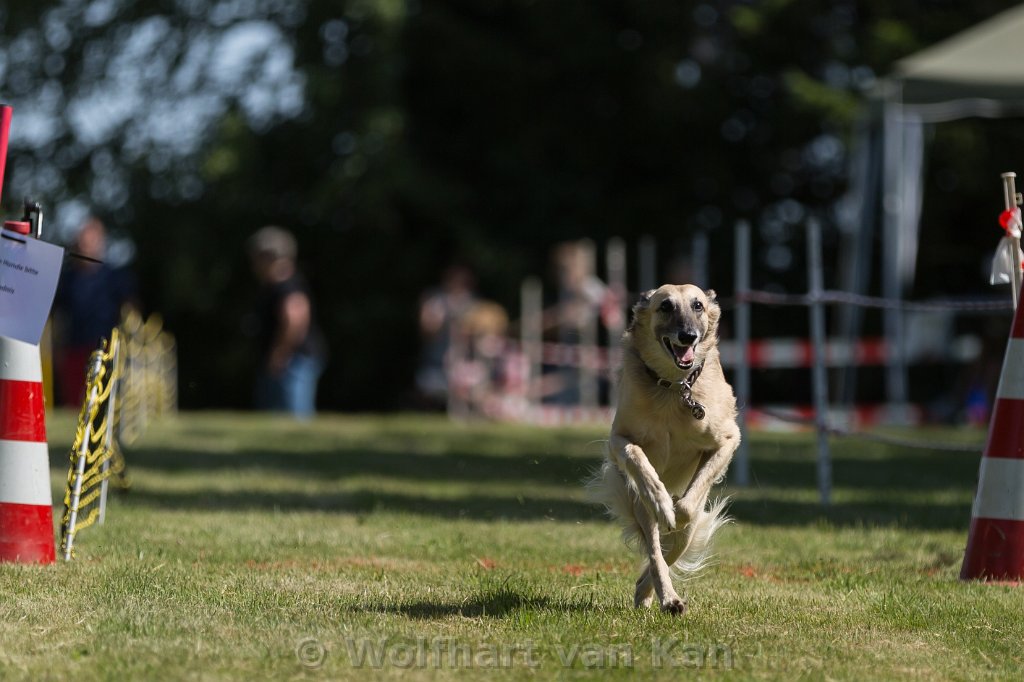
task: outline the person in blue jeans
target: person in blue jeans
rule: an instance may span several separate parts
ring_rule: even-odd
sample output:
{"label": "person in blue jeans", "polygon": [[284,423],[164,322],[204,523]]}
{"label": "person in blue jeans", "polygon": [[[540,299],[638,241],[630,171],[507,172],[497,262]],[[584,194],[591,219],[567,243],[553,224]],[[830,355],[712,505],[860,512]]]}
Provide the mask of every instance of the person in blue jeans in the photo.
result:
{"label": "person in blue jeans", "polygon": [[256,383],[256,405],[260,409],[289,413],[298,418],[310,418],[315,412],[316,387],[325,362],[326,348],[322,334],[315,323],[312,299],[305,279],[296,267],[297,246],[293,235],[279,226],[265,226],[249,237],[248,247],[252,270],[261,284],[257,338],[261,355],[261,364]]}
{"label": "person in blue jeans", "polygon": [[53,306],[57,400],[64,406],[81,407],[84,398],[86,373],[89,357],[99,346],[101,339],[110,339],[113,329],[120,324],[124,307],[139,309],[136,278],[128,267],[115,266],[107,262],[106,227],[100,218],[91,214],[81,225],[69,250],[78,257],[71,259],[62,270]]}

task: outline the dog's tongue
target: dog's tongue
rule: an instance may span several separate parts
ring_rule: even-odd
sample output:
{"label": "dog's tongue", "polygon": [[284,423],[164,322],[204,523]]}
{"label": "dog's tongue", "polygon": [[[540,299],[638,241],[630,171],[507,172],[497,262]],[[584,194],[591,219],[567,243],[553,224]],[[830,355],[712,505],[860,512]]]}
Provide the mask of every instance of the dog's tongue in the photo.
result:
{"label": "dog's tongue", "polygon": [[691,344],[684,349],[677,346],[674,347],[674,352],[679,363],[685,365],[694,361],[694,349]]}

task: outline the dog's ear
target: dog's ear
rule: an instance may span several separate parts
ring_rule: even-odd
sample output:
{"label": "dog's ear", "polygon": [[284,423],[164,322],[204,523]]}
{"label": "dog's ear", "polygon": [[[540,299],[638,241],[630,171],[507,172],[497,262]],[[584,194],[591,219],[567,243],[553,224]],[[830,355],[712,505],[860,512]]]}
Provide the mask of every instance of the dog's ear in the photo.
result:
{"label": "dog's ear", "polygon": [[641,294],[638,301],[633,308],[634,317],[640,312],[646,310],[650,307],[651,300],[656,290],[652,289]]}
{"label": "dog's ear", "polygon": [[721,309],[717,301],[717,295],[715,290],[709,288],[704,292],[708,300],[707,312],[709,321],[709,329],[712,333],[716,332],[721,313]]}
{"label": "dog's ear", "polygon": [[641,294],[639,299],[632,309],[632,317],[627,327],[627,331],[632,332],[635,326],[636,319],[641,312],[645,311],[649,308],[652,297],[656,290],[652,289]]}

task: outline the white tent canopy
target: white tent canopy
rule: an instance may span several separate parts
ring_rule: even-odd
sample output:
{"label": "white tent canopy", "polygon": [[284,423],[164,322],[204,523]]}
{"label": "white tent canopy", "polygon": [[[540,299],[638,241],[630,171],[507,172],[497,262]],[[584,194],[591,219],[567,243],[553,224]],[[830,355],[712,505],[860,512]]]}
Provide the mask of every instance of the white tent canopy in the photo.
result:
{"label": "white tent canopy", "polygon": [[886,93],[887,99],[901,101],[904,106],[910,106],[928,122],[975,116],[993,116],[1016,115],[1024,110],[1024,4],[997,15],[956,35],[899,61],[888,81],[891,90]]}
{"label": "white tent canopy", "polygon": [[[867,289],[875,225],[880,222],[883,228],[882,288],[885,298],[899,300],[914,277],[923,191],[924,125],[972,117],[998,118],[1024,115],[1024,4],[1004,12],[898,62],[892,74],[882,81],[871,101],[871,114],[860,130],[849,194],[840,205],[839,222],[853,257],[844,267],[843,288],[861,293]],[[891,403],[907,402],[906,368],[898,352],[887,373],[887,396]],[[890,309],[885,316],[885,335],[900,347],[904,338],[902,312]],[[857,336],[860,325],[860,312],[850,307],[842,321],[844,335]]]}

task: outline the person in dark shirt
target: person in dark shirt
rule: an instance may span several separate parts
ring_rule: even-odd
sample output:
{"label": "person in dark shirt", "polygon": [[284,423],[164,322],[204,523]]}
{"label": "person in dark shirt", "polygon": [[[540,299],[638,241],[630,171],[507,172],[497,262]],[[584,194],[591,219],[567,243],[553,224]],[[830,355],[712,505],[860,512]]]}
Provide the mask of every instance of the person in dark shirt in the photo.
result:
{"label": "person in dark shirt", "polygon": [[309,418],[314,414],[317,383],[322,372],[326,351],[322,335],[314,320],[312,301],[307,283],[295,265],[297,248],[295,238],[287,231],[274,225],[261,228],[249,238],[248,247],[253,272],[262,285],[260,295],[257,338],[261,359],[261,365],[256,384],[256,404],[259,409],[287,412],[298,418]]}
{"label": "person in dark shirt", "polygon": [[104,262],[106,255],[106,230],[102,220],[91,215],[82,225],[72,246],[73,253],[85,258],[71,258],[62,270],[54,302],[56,376],[59,402],[66,406],[80,406],[84,398],[86,367],[90,354],[98,348],[101,339],[110,339],[113,330],[120,322],[124,305],[137,306],[137,288],[134,276],[128,268],[115,268]]}
{"label": "person in dark shirt", "polygon": [[434,408],[443,408],[447,406],[448,396],[449,351],[452,345],[452,340],[461,321],[477,302],[474,290],[475,277],[468,267],[456,264],[445,269],[440,287],[426,291],[420,302],[419,319],[421,343],[419,364],[415,378],[419,398],[424,405]]}

